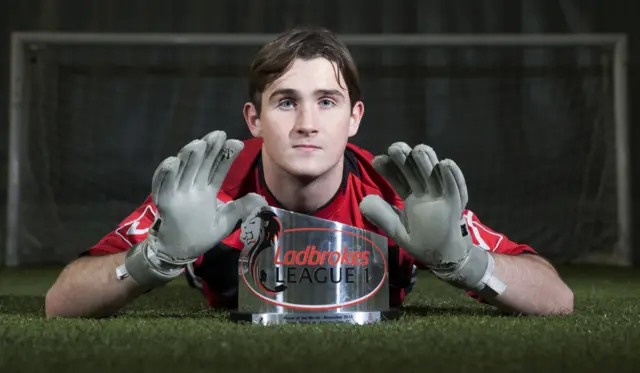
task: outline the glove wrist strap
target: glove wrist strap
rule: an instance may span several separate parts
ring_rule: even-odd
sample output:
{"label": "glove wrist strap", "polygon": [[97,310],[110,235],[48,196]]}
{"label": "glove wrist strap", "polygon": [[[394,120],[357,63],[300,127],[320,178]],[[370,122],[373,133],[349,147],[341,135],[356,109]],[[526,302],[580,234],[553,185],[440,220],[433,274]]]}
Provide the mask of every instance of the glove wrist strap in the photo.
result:
{"label": "glove wrist strap", "polygon": [[184,268],[181,266],[176,266],[165,264],[156,257],[149,240],[144,240],[139,244],[134,246],[127,252],[124,263],[116,269],[116,276],[121,280],[129,276],[137,283],[143,287],[150,288],[161,286],[177,277],[182,273]]}
{"label": "glove wrist strap", "polygon": [[452,271],[443,272],[433,271],[435,275],[444,281],[449,283],[456,287],[482,294],[490,294],[496,296],[502,294],[506,289],[506,285],[500,280],[493,275],[495,263],[492,255],[484,249],[472,244],[470,246],[469,255]]}

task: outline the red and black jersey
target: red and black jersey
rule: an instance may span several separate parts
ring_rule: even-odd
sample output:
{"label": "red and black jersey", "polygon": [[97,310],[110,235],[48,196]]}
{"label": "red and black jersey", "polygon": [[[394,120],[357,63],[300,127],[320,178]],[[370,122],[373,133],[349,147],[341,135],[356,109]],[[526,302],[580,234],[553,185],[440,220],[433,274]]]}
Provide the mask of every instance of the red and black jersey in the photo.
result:
{"label": "red and black jersey", "polygon": [[[315,212],[313,216],[369,230],[387,237],[387,234],[368,221],[360,212],[359,204],[366,195],[377,194],[392,205],[402,209],[402,201],[396,194],[391,186],[371,165],[373,155],[365,150],[349,143],[345,151],[343,179],[340,189],[329,202]],[[211,307],[237,308],[237,288],[238,280],[237,265],[242,244],[239,238],[240,231],[239,227],[218,245],[199,257],[194,264],[193,273],[198,279]],[[262,169],[261,154],[262,143],[261,139],[245,140],[245,146],[232,165],[218,198],[223,201],[232,200],[253,192],[265,197],[270,206],[283,208],[265,185]],[[88,250],[89,255],[97,255],[122,252],[145,239],[149,228],[155,219],[156,208],[149,195],[141,206],[120,223],[115,230],[105,236],[95,245]],[[416,261],[389,238],[389,270],[390,306],[396,307],[401,305],[405,297],[405,290],[411,286],[412,270]],[[524,252],[534,252],[530,247],[512,242],[505,236],[483,225],[473,213],[467,210],[465,216],[475,244],[489,251],[515,255]]]}

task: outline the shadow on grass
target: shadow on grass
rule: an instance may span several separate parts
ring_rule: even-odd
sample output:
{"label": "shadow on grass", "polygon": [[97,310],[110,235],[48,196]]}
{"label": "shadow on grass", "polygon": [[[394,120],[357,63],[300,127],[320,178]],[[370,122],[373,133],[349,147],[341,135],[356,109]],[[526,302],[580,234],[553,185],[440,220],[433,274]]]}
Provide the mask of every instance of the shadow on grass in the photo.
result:
{"label": "shadow on grass", "polygon": [[504,317],[517,317],[521,315],[517,314],[509,313],[493,308],[484,308],[455,306],[438,306],[408,305],[410,306],[405,306],[400,309],[401,314],[407,316],[427,317],[432,316],[481,316]]}
{"label": "shadow on grass", "polygon": [[185,308],[181,309],[158,307],[160,308],[152,308],[146,307],[142,309],[134,306],[129,308],[126,308],[111,317],[112,318],[143,319],[151,320],[174,319],[182,319],[186,320],[191,319],[214,319],[225,320],[229,314],[229,310],[220,309],[196,308]]}
{"label": "shadow on grass", "polygon": [[[142,308],[133,305],[126,308],[112,316],[104,318],[155,319],[224,319],[227,315],[224,310],[204,309],[189,307],[181,309],[157,308],[144,307]],[[34,316],[41,317],[45,316],[45,296],[17,295],[0,295],[0,315]]]}
{"label": "shadow on grass", "polygon": [[44,315],[45,296],[17,295],[0,295],[0,314],[19,315]]}
{"label": "shadow on grass", "polygon": [[[207,319],[230,320],[230,309],[211,309],[190,305],[181,309],[142,307],[131,305],[110,318],[153,319]],[[456,306],[439,306],[409,305],[401,308],[398,316],[422,317],[445,316],[480,316],[503,317],[517,317],[520,315],[506,313],[490,307],[485,308]],[[30,316],[28,315],[44,316],[44,310],[45,300],[44,296],[20,295],[0,295],[0,314]]]}

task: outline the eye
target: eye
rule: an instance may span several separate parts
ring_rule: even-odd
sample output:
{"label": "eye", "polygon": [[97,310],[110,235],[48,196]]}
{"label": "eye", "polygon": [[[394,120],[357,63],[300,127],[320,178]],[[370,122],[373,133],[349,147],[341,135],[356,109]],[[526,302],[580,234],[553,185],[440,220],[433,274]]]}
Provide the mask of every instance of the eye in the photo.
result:
{"label": "eye", "polygon": [[335,102],[333,100],[329,99],[323,99],[320,101],[320,105],[324,107],[330,107],[335,106]]}
{"label": "eye", "polygon": [[294,104],[292,100],[288,99],[283,99],[285,100],[281,100],[279,104],[279,107],[285,109],[290,109],[294,107]]}

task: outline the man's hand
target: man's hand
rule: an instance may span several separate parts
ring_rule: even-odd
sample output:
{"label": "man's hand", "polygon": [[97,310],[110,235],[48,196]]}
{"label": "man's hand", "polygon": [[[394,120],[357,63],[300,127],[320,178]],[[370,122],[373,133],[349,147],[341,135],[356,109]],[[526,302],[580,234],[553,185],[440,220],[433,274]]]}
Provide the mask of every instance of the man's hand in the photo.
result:
{"label": "man's hand", "polygon": [[390,238],[400,245],[418,260],[430,267],[437,276],[455,286],[469,290],[484,291],[487,285],[500,294],[504,289],[504,285],[492,276],[493,260],[489,253],[474,245],[462,215],[468,201],[468,195],[464,177],[458,166],[452,160],[444,160],[439,162],[433,149],[425,145],[419,145],[412,149],[406,143],[395,143],[389,147],[387,154],[375,157],[372,163],[375,169],[390,182],[398,194],[404,201],[404,210],[400,211],[393,208],[378,196],[370,195],[364,198],[360,205],[363,215],[388,234]]}
{"label": "man's hand", "polygon": [[252,193],[232,202],[224,203],[218,200],[218,194],[231,165],[245,144],[237,140],[227,140],[225,132],[215,131],[200,140],[195,140],[182,148],[177,157],[170,157],[164,160],[155,171],[152,182],[152,199],[158,210],[157,218],[144,241],[129,251],[124,265],[126,272],[138,282],[151,287],[162,284],[180,274],[185,265],[195,261],[199,256],[212,248],[231,233],[238,222],[245,219],[251,211],[267,203],[262,196]]}

